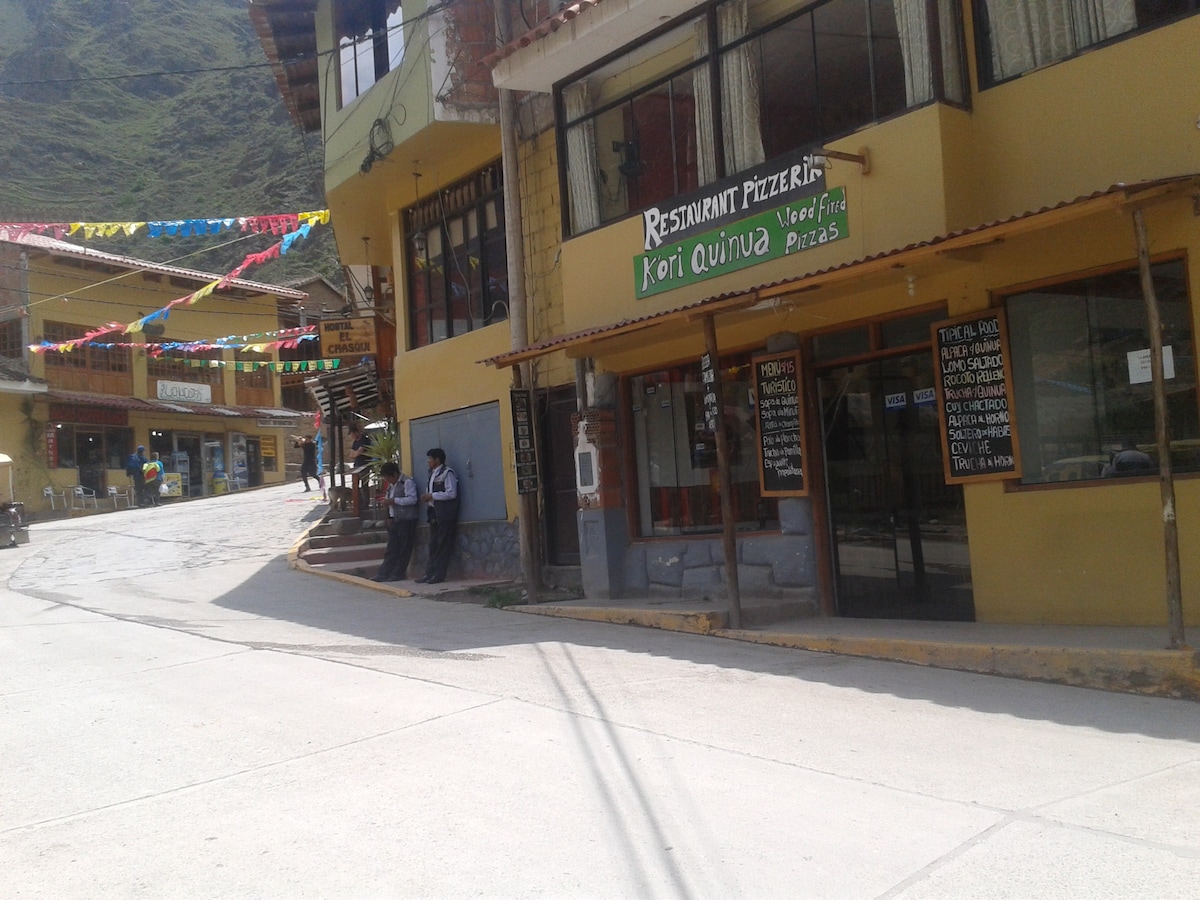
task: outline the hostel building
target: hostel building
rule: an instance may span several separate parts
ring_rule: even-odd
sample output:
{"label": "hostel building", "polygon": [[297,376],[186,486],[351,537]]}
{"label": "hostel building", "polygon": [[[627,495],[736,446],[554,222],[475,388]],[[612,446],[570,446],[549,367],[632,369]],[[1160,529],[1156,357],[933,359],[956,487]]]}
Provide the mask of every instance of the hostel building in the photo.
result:
{"label": "hostel building", "polygon": [[[548,453],[557,467],[573,452],[581,573],[588,596],[721,596],[725,582],[722,528],[733,516],[741,591],[809,602],[835,615],[1086,624],[1160,624],[1166,621],[1164,548],[1145,291],[1148,282],[1161,308],[1165,385],[1179,525],[1185,619],[1200,620],[1200,431],[1195,366],[1200,228],[1200,84],[1194,75],[1200,23],[1192,0],[1083,2],[988,0],[722,0],[583,0],[546,14],[492,56],[494,84],[554,108],[551,128],[522,123],[520,200],[526,215],[533,344],[479,356],[498,368],[529,364],[542,395],[582,401],[568,447]],[[717,446],[723,439],[732,484],[722,510]],[[397,216],[396,246],[427,221]],[[536,255],[561,237],[561,256]]]}
{"label": "hostel building", "polygon": [[17,494],[30,510],[50,510],[46,487],[57,495],[78,485],[97,495],[99,506],[115,504],[107,489],[126,489],[125,460],[138,444],[158,453],[182,496],[199,497],[235,488],[285,481],[284,450],[288,435],[311,421],[311,415],[281,406],[277,349],[155,350],[152,345],[209,342],[223,337],[261,335],[265,344],[280,327],[280,304],[292,306],[305,300],[306,293],[237,278],[192,305],[179,306],[164,320],[132,335],[115,330],[65,352],[32,353],[28,346],[72,342],[108,323],[132,323],[217,280],[220,276],[104,252],[35,234],[0,239],[0,361],[12,386],[0,390],[0,451],[14,458]]}

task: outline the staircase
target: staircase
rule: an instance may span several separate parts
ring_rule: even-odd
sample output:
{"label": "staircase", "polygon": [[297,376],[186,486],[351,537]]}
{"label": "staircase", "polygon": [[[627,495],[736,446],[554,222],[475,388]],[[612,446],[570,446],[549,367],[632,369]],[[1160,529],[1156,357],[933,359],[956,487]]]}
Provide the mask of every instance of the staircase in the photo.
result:
{"label": "staircase", "polygon": [[376,573],[383,557],[387,541],[386,523],[360,519],[352,513],[334,511],[329,513],[321,523],[310,530],[299,551],[300,559],[317,569],[370,578]]}

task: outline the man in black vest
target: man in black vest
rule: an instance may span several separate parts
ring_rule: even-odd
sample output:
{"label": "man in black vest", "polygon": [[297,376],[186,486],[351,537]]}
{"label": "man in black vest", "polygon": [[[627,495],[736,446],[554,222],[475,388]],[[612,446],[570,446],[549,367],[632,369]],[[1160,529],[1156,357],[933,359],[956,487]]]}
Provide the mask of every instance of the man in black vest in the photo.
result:
{"label": "man in black vest", "polygon": [[428,490],[420,498],[421,502],[427,505],[429,511],[430,531],[429,557],[425,575],[415,581],[422,583],[434,584],[444,582],[455,542],[458,511],[458,481],[456,473],[445,464],[446,454],[441,448],[433,448],[427,451],[427,461],[429,472]]}
{"label": "man in black vest", "polygon": [[388,540],[384,558],[377,574],[373,580],[377,582],[402,580],[406,577],[414,541],[418,515],[418,495],[414,480],[402,472],[395,462],[385,462],[380,468],[380,473],[387,484]]}

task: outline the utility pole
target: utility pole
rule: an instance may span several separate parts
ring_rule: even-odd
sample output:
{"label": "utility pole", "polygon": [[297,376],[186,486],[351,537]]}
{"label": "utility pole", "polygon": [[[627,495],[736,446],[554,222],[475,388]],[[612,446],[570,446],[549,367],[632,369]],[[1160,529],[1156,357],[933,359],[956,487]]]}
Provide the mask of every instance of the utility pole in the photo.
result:
{"label": "utility pole", "polygon": [[[523,224],[519,191],[519,167],[517,141],[517,110],[512,91],[499,89],[499,112],[502,146],[502,161],[506,248],[507,256],[510,345],[512,350],[524,349],[529,343],[528,311],[524,261]],[[537,603],[541,579],[538,533],[538,492],[519,493],[519,529],[521,566],[529,603]],[[502,43],[507,40],[510,30],[504,0],[495,0],[495,17],[498,37]],[[530,367],[527,363],[513,369],[514,388],[528,390],[535,401]],[[531,403],[532,419],[537,420],[536,403]],[[539,465],[539,477],[543,467]]]}

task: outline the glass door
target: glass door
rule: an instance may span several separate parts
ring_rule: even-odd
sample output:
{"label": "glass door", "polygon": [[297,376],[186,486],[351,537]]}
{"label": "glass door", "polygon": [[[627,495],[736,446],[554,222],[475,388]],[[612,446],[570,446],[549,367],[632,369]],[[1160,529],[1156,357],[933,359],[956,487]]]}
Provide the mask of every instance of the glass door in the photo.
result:
{"label": "glass door", "polygon": [[959,620],[974,620],[974,613],[962,486],[945,484],[937,417],[932,356],[927,352],[834,368],[818,375],[828,503],[838,611],[842,616]]}

